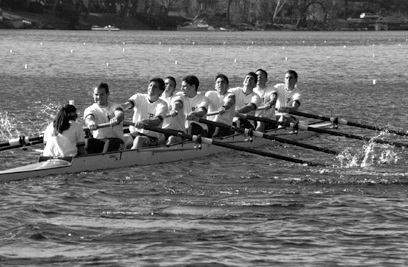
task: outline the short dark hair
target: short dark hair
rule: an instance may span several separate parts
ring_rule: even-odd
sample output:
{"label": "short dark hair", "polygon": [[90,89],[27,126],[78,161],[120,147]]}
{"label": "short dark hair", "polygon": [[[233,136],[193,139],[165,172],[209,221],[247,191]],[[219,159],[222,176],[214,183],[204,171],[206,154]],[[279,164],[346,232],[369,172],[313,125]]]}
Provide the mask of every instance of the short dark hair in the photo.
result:
{"label": "short dark hair", "polygon": [[101,82],[97,85],[97,87],[95,88],[100,89],[104,89],[107,94],[109,94],[109,87],[107,83]]}
{"label": "short dark hair", "polygon": [[148,82],[152,83],[150,82],[155,82],[159,84],[159,89],[162,91],[166,90],[165,89],[165,85],[164,80],[158,77],[154,77],[156,78],[153,78]]}
{"label": "short dark hair", "polygon": [[266,78],[268,77],[268,76],[267,72],[263,69],[260,68],[255,71],[258,72],[259,71],[264,73]]}
{"label": "short dark hair", "polygon": [[218,78],[224,79],[225,80],[227,84],[229,84],[229,80],[227,76],[223,74],[219,73],[218,73],[215,78],[215,82]]}
{"label": "short dark hair", "polygon": [[293,74],[296,79],[298,79],[298,75],[296,71],[292,70],[289,70],[285,73],[292,74]]}
{"label": "short dark hair", "polygon": [[181,80],[184,81],[190,85],[191,87],[191,85],[195,85],[196,86],[196,90],[198,90],[199,85],[199,81],[197,77],[193,75],[190,75],[186,76]]}
{"label": "short dark hair", "polygon": [[256,73],[254,72],[249,72],[248,74],[247,72],[247,77],[248,75],[254,77],[255,81],[256,84],[258,80]]}
{"label": "short dark hair", "polygon": [[175,78],[171,76],[168,76],[164,78],[167,79],[168,79],[174,82],[174,86],[175,88],[177,84]]}

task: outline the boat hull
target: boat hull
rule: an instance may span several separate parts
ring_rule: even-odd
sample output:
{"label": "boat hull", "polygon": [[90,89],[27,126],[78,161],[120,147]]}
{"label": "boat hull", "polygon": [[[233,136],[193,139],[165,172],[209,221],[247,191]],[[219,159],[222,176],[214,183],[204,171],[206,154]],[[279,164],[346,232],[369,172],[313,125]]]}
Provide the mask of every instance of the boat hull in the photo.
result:
{"label": "boat hull", "polygon": [[[187,142],[183,144],[170,147],[147,148],[141,151],[133,150],[128,150],[98,154],[94,154],[82,157],[71,158],[70,160],[54,159],[39,162],[21,167],[0,171],[0,182],[6,182],[19,180],[29,178],[63,174],[68,173],[76,173],[86,171],[92,171],[117,168],[158,164],[203,157],[213,154],[231,151],[231,149],[219,146],[205,144],[201,144],[199,149],[199,145],[192,142]],[[241,147],[250,147],[254,148],[274,142],[268,139],[253,137],[252,141],[248,141],[249,138],[242,135],[224,139],[220,141],[232,144]],[[275,135],[288,140],[301,140],[317,134],[309,131],[302,131],[297,134],[293,134],[286,130],[279,130],[270,134]],[[323,125],[328,125],[328,122]]]}

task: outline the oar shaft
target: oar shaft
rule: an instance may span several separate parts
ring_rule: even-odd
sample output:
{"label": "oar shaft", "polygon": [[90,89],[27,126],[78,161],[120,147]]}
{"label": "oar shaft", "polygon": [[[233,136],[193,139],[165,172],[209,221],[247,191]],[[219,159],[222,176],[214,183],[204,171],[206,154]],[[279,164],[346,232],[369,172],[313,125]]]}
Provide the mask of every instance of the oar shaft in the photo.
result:
{"label": "oar shaft", "polygon": [[143,128],[150,131],[153,131],[165,134],[168,134],[182,137],[183,138],[194,141],[198,141],[200,138],[203,143],[232,149],[260,155],[277,159],[285,160],[291,162],[302,164],[305,164],[311,166],[328,167],[326,165],[308,161],[288,157],[280,155],[248,148],[243,147],[234,145],[227,143],[214,140],[210,138],[199,137],[194,135],[190,135],[183,132],[179,131],[172,130],[159,128],[151,126],[144,126]]}
{"label": "oar shaft", "polygon": [[[288,144],[301,147],[326,153],[335,155],[340,154],[336,151],[335,151],[324,148],[314,146],[286,139],[271,135],[266,134],[258,131],[253,130],[252,133],[254,136],[271,140],[277,141],[279,142]],[[217,127],[229,128],[235,131],[243,133],[249,132],[249,129],[241,128],[236,127],[227,125],[219,122],[216,122],[204,119],[200,119],[199,122],[216,126]]]}
{"label": "oar shaft", "polygon": [[[374,139],[369,137],[364,136],[360,136],[346,133],[338,132],[320,128],[310,127],[306,125],[298,123],[298,128],[301,130],[306,130],[315,132],[319,133],[323,133],[338,136],[342,136],[347,138],[360,140],[369,141],[381,144],[391,145],[399,147],[408,147],[408,144],[402,143],[383,140]],[[263,121],[269,123],[275,122],[275,121],[265,118],[261,117],[257,117],[245,114],[239,114],[240,117],[254,120]],[[287,123],[277,122],[281,125],[292,128],[296,126],[295,124],[291,123]]]}
{"label": "oar shaft", "polygon": [[323,120],[325,121],[329,121],[340,124],[345,125],[357,127],[367,129],[378,131],[384,131],[395,134],[403,136],[408,136],[408,132],[400,131],[396,130],[388,129],[384,127],[369,125],[364,124],[350,121],[343,119],[336,118],[332,117],[327,117],[319,115],[312,114],[296,111],[289,111],[290,114],[305,117]]}
{"label": "oar shaft", "polygon": [[[319,133],[323,133],[337,136],[341,136],[352,139],[362,140],[376,143],[383,144],[391,145],[399,147],[408,147],[408,144],[383,140],[374,139],[369,137],[364,136],[360,136],[351,134],[333,131],[325,129],[310,127],[306,125],[300,124],[298,126],[300,130],[306,130],[315,132]],[[288,124],[282,124],[282,125],[291,127],[295,127],[293,123]]]}

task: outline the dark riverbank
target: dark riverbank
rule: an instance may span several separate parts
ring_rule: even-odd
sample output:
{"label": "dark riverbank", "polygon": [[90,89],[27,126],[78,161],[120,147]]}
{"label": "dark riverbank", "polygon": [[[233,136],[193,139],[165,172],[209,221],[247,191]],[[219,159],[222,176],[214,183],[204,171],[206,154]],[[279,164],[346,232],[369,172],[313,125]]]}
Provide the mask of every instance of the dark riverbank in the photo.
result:
{"label": "dark riverbank", "polygon": [[[177,30],[177,26],[185,23],[189,20],[181,17],[174,17],[156,16],[145,14],[138,14],[137,18],[121,17],[117,14],[101,13],[91,13],[81,17],[79,21],[73,22],[66,19],[59,18],[49,13],[38,14],[19,11],[3,10],[3,21],[0,21],[0,29],[48,29],[71,30],[91,30],[92,25],[97,25],[101,27],[110,25],[115,26],[123,30]],[[337,19],[324,24],[310,22],[305,30],[352,31],[379,30],[408,30],[408,22],[404,19],[382,18],[376,21],[372,20],[353,19],[343,20]],[[243,23],[239,25],[216,25],[212,28],[218,29],[221,27],[233,30],[298,30],[294,24],[277,24],[272,27],[262,29]]]}

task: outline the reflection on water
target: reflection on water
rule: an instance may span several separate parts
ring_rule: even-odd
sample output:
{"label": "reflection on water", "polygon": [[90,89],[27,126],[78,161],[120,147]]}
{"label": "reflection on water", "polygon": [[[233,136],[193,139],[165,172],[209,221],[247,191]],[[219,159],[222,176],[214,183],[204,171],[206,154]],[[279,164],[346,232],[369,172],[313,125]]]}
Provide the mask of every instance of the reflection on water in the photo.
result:
{"label": "reflection on water", "polygon": [[[0,254],[4,265],[62,265],[79,266],[94,264],[105,266],[154,265],[167,266],[212,263],[236,266],[287,266],[291,265],[316,266],[346,265],[351,266],[402,266],[406,260],[407,206],[406,202],[407,158],[405,149],[327,135],[319,135],[303,142],[343,152],[339,158],[318,152],[272,142],[260,149],[292,157],[330,164],[332,168],[309,167],[234,151],[204,158],[166,164],[46,177],[0,185],[0,199],[3,209],[0,216],[1,242]],[[60,105],[74,99],[80,113],[92,102],[92,86],[101,80],[110,84],[112,101],[124,102],[133,93],[146,91],[148,80],[154,76],[175,76],[179,85],[184,74],[195,74],[200,78],[200,91],[213,90],[213,77],[218,71],[230,77],[230,87],[240,86],[246,73],[262,67],[268,71],[269,84],[281,82],[287,69],[295,69],[299,74],[299,86],[305,93],[301,111],[398,129],[408,129],[408,119],[405,110],[406,95],[408,36],[403,32],[217,32],[200,33],[145,31],[98,32],[74,31],[11,31],[0,31],[0,44],[2,95],[0,102],[1,141],[18,134],[38,134],[47,124]],[[15,149],[0,152],[0,169],[33,162],[36,155],[28,150]],[[339,126],[340,131],[406,143],[406,138],[347,126]]]}

